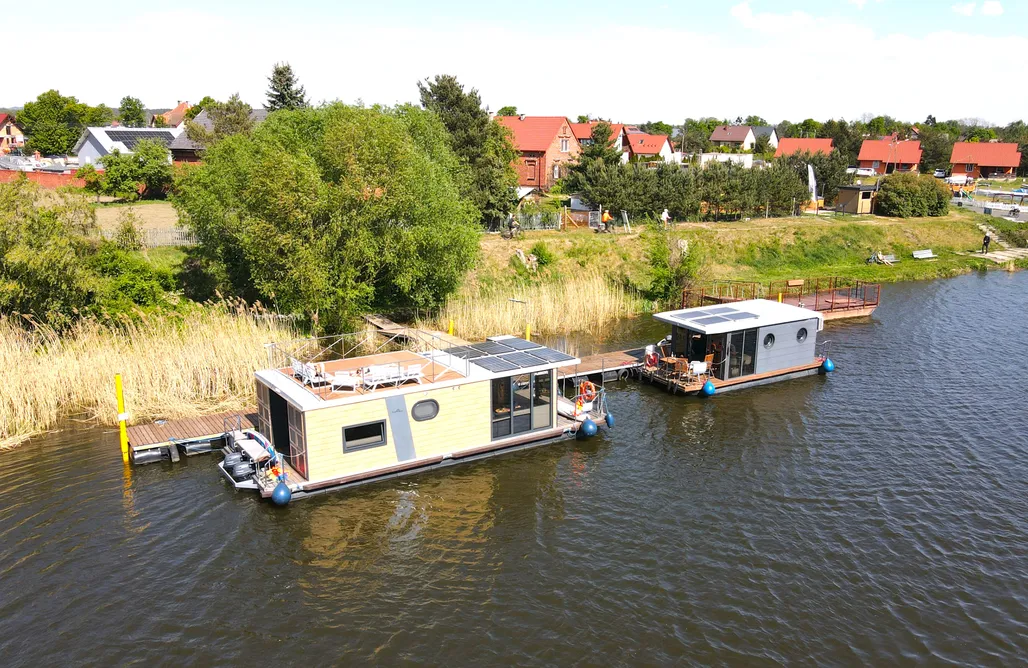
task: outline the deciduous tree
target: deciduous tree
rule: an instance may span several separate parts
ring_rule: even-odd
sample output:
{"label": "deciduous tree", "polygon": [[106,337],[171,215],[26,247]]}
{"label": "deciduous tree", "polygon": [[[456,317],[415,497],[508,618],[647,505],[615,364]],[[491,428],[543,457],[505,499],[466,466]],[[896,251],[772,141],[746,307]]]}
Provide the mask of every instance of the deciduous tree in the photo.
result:
{"label": "deciduous tree", "polygon": [[512,105],[508,105],[502,107],[496,112],[498,116],[517,116],[518,112],[517,107]]}
{"label": "deciduous tree", "polygon": [[253,127],[252,108],[240,99],[239,94],[233,94],[226,103],[217,102],[210,104],[206,110],[212,127],[208,128],[193,120],[186,124],[186,133],[188,138],[204,148],[208,147],[228,136],[248,133]]}
{"label": "deciduous tree", "polygon": [[131,128],[137,128],[146,126],[146,113],[142,102],[137,98],[129,96],[122,97],[119,107],[119,123],[123,126]]}
{"label": "deciduous tree", "polygon": [[88,106],[79,102],[76,98],[63,96],[56,90],[50,90],[39,95],[35,101],[26,102],[23,109],[17,115],[18,121],[27,136],[26,147],[29,151],[37,151],[44,155],[60,154],[70,153],[83,130],[83,117],[88,113]]}

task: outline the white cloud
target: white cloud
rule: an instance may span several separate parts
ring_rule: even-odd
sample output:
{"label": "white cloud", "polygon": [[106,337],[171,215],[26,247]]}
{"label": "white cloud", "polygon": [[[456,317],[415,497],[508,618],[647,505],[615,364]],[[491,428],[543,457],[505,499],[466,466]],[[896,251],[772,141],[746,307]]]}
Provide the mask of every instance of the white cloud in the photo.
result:
{"label": "white cloud", "polygon": [[982,14],[988,16],[998,16],[1004,14],[1004,9],[1000,1],[990,0],[982,3]]}
{"label": "white cloud", "polygon": [[976,3],[972,2],[969,3],[953,5],[952,10],[956,13],[965,16],[972,16],[974,12],[976,7]]}
{"label": "white cloud", "polygon": [[[867,4],[869,0],[847,0],[849,4],[856,6],[858,10],[862,10]],[[884,0],[874,0],[878,3],[880,3]]]}
{"label": "white cloud", "polygon": [[[256,8],[251,15],[233,16],[217,8],[206,13],[183,9],[63,23],[50,31],[52,43],[77,43],[87,33],[93,44],[116,44],[127,53],[152,53],[154,44],[175,43],[175,66],[154,77],[150,59],[125,59],[114,74],[70,68],[64,51],[43,49],[19,63],[19,75],[8,79],[0,94],[0,105],[20,105],[51,87],[91,104],[116,105],[123,95],[134,95],[153,107],[172,107],[180,98],[195,101],[208,94],[222,100],[235,91],[255,107],[264,102],[267,77],[276,61],[290,62],[313,101],[338,99],[388,104],[417,100],[416,81],[435,74],[454,73],[467,87],[476,87],[492,110],[513,103],[525,114],[591,114],[626,122],[660,119],[677,123],[688,116],[733,117],[757,113],[770,121],[839,118],[855,119],[868,110],[916,122],[933,113],[938,119],[986,116],[1002,124],[1023,116],[1028,105],[1028,89],[1014,88],[986,101],[970,95],[952,95],[949,68],[927,68],[916,78],[875,74],[908,71],[910,53],[949,53],[956,43],[967,53],[1028,53],[1028,35],[972,34],[965,23],[953,22],[953,30],[916,36],[890,33],[883,25],[795,12],[753,11],[749,2],[735,3],[730,20],[713,27],[647,29],[648,54],[657,62],[680,63],[684,49],[701,62],[683,77],[669,77],[665,68],[641,68],[632,60],[599,55],[593,64],[578,62],[553,45],[566,43],[563,25],[542,23],[529,30],[517,22],[452,19],[422,25],[412,21],[322,17],[302,21],[303,39],[281,39],[281,27]],[[548,54],[560,85],[547,84],[527,75],[521,54]],[[1000,59],[989,65],[996,81],[1023,77],[1023,64],[1016,59]],[[582,29],[592,33],[632,31],[631,18],[591,22]],[[864,53],[874,55],[873,88],[862,88],[870,73],[853,65]],[[785,82],[774,72],[758,65],[782,62],[789,73]],[[632,94],[619,94],[610,85],[630,80]]]}

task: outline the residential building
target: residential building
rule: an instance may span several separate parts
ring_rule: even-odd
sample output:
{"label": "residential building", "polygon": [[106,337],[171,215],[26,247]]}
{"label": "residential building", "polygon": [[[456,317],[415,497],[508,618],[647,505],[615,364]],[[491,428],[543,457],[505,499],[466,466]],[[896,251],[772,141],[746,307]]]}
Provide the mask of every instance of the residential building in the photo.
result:
{"label": "residential building", "polygon": [[660,161],[678,164],[681,162],[681,154],[676,152],[669,136],[665,135],[653,135],[641,132],[627,134],[627,154],[630,159]]}
{"label": "residential building", "polygon": [[809,153],[811,154],[822,153],[826,155],[834,152],[834,146],[832,138],[782,138],[779,142],[774,157],[788,156],[799,153]]}
{"label": "residential building", "polygon": [[160,127],[177,128],[185,127],[186,115],[190,108],[189,102],[184,101],[180,101],[175,108],[161,114],[155,114],[151,116],[149,126],[157,128],[158,118],[162,119],[163,123]]}
{"label": "residential building", "polygon": [[[174,164],[198,162],[201,160],[202,147],[189,139],[186,132],[182,131],[169,146]],[[206,110],[202,110],[192,121],[209,131],[213,129],[213,123],[209,117]],[[253,109],[249,115],[254,124],[260,123],[266,118],[268,111],[264,109]]]}
{"label": "residential building", "polygon": [[973,178],[998,178],[1013,177],[1021,161],[1022,154],[1018,150],[1018,145],[1014,143],[972,142],[959,142],[954,144],[951,155],[951,172],[952,176],[964,175]]}
{"label": "residential building", "polygon": [[921,160],[922,152],[919,140],[899,140],[895,134],[878,140],[867,139],[863,141],[858,157],[858,168],[872,169],[878,175],[890,174],[894,172],[917,172]]}
{"label": "residential building", "polygon": [[5,113],[0,113],[0,154],[4,154],[9,153],[13,150],[23,148],[25,141],[25,137],[21,129],[16,123],[15,119],[12,115]]}
{"label": "residential building", "polygon": [[[611,137],[613,145],[616,148],[622,153],[622,162],[627,162],[629,158],[627,150],[626,125],[618,123],[608,123],[611,128]],[[573,132],[580,145],[584,147],[592,144],[592,129],[601,121],[591,121],[586,123],[572,123],[571,126]]]}
{"label": "residential building", "polygon": [[780,141],[777,134],[776,129],[772,126],[751,126],[751,130],[754,135],[754,143],[762,137],[768,137],[768,143],[771,148],[777,149]]}
{"label": "residential building", "polygon": [[97,164],[101,158],[112,153],[116,150],[122,153],[131,153],[138,142],[147,139],[160,141],[167,147],[180,135],[184,132],[182,128],[131,128],[109,127],[86,127],[72,151],[78,156],[79,165]]}
{"label": "residential building", "polygon": [[572,129],[572,123],[564,116],[498,116],[495,120],[511,131],[515,149],[520,153],[516,165],[522,195],[534,189],[549,190],[558,179],[565,174],[569,165],[575,162],[581,151],[581,146]]}
{"label": "residential building", "polygon": [[715,162],[734,163],[748,169],[754,167],[754,154],[750,153],[715,153],[704,153],[700,154],[700,167],[704,167],[711,162]]}
{"label": "residential building", "polygon": [[710,141],[717,147],[725,147],[748,150],[752,150],[756,139],[753,129],[749,126],[738,126],[720,125],[715,128],[710,137]]}

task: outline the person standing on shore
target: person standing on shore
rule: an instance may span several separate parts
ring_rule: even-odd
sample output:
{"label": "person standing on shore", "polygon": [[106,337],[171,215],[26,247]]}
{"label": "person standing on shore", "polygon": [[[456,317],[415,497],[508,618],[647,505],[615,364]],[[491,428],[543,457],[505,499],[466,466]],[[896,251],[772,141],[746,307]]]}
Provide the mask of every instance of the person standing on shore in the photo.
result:
{"label": "person standing on shore", "polygon": [[661,216],[662,223],[664,228],[667,229],[669,226],[670,216],[669,212],[667,208],[665,208],[662,213]]}
{"label": "person standing on shore", "polygon": [[982,250],[982,254],[988,254],[989,248],[991,241],[990,233],[986,233],[983,239]]}

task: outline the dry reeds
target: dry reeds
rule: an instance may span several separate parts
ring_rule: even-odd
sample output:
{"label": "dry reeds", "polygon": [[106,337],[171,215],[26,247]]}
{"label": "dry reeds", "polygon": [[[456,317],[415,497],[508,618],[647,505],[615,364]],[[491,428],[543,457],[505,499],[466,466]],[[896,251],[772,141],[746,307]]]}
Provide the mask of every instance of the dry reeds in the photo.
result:
{"label": "dry reeds", "polygon": [[80,413],[101,424],[115,424],[117,412],[113,376],[122,373],[127,407],[132,423],[161,417],[176,418],[244,408],[255,404],[253,371],[268,364],[264,343],[295,337],[292,327],[262,313],[224,304],[199,308],[184,315],[149,315],[114,325],[86,319],[62,334],[24,319],[0,317],[0,415],[0,448],[9,447],[31,436],[54,428],[63,418]]}
{"label": "dry reeds", "polygon": [[626,293],[625,289],[600,276],[593,275],[584,277],[516,287],[483,287],[471,292],[462,292],[450,299],[438,315],[435,327],[445,331],[451,319],[455,324],[456,334],[467,340],[477,340],[504,333],[523,334],[527,324],[531,324],[532,331],[540,333],[563,333],[598,329],[615,320],[635,314],[642,310],[642,302]]}

